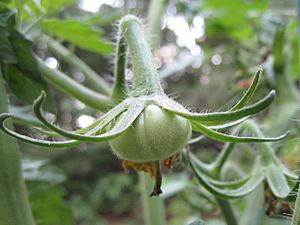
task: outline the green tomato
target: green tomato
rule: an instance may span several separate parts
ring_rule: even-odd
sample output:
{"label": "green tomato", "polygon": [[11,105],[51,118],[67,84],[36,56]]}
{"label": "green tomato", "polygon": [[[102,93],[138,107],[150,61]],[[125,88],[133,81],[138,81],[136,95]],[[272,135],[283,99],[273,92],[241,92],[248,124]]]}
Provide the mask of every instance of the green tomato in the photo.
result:
{"label": "green tomato", "polygon": [[126,130],[121,135],[116,138],[111,140],[110,144],[113,150],[120,158],[131,161],[138,162],[144,162],[162,160],[167,158],[182,150],[189,139],[191,135],[191,125],[189,121],[184,118],[162,109],[155,105],[148,105],[134,122],[133,125]]}

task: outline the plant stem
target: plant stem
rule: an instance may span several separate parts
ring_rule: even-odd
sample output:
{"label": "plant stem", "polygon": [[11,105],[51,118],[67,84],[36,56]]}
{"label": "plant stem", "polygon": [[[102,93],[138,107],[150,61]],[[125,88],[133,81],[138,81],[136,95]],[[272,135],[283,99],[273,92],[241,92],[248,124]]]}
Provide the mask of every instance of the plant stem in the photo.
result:
{"label": "plant stem", "polygon": [[39,66],[43,74],[47,80],[48,80],[63,91],[67,93],[86,104],[87,105],[96,109],[103,111],[109,108],[113,103],[111,99],[96,92],[76,82],[72,79],[60,71],[53,69],[49,68],[41,59],[38,59]]}
{"label": "plant stem", "polygon": [[213,166],[212,166],[214,174],[218,175],[217,178],[219,178],[220,172],[222,169],[224,165],[231,153],[234,148],[235,144],[236,143],[226,143],[220,154],[219,154],[217,158],[213,164]]}
{"label": "plant stem", "polygon": [[91,68],[84,62],[79,58],[72,52],[70,51],[58,42],[48,36],[44,35],[40,38],[46,42],[48,46],[54,53],[58,55],[65,61],[82,72],[91,83],[96,90],[105,95],[110,95],[111,91],[111,89],[105,80],[100,76]]}
{"label": "plant stem", "polygon": [[128,92],[128,86],[126,82],[125,75],[126,68],[127,62],[126,64],[127,51],[127,47],[124,36],[123,36],[122,32],[119,32],[119,34],[116,51],[115,62],[115,70],[114,72],[115,76],[115,80],[113,89],[112,94],[112,98],[118,100],[122,99]]}
{"label": "plant stem", "polygon": [[153,187],[153,182],[149,176],[148,174],[141,172],[139,174],[140,185],[142,192],[142,200],[144,211],[144,215],[145,225],[162,225],[166,224],[165,217],[165,210],[161,200],[159,197],[149,197]]}
{"label": "plant stem", "polygon": [[[21,163],[19,151],[17,141],[1,132],[0,133],[0,200],[0,225],[35,225],[30,206],[28,199],[28,196],[24,180],[23,180],[21,172]],[[5,91],[4,82],[0,73],[0,113],[7,112],[7,100]]]}
{"label": "plant stem", "polygon": [[294,209],[291,225],[299,225],[300,223],[300,188],[298,188],[298,190],[296,202],[294,208]]}
{"label": "plant stem", "polygon": [[23,0],[15,0],[15,3],[17,10],[16,23],[17,29],[21,26],[23,14]]}
{"label": "plant stem", "polygon": [[46,14],[44,14],[40,16],[28,26],[23,30],[23,34],[25,34],[25,35],[29,33],[34,27],[40,24],[42,20],[46,17]]}
{"label": "plant stem", "polygon": [[220,209],[221,209],[225,220],[227,224],[228,225],[238,225],[238,224],[235,217],[231,206],[228,200],[224,200],[217,198],[216,199],[220,207]]}
{"label": "plant stem", "polygon": [[168,0],[152,0],[149,7],[148,12],[148,25],[149,29],[148,29],[150,45],[152,49],[157,49],[158,46],[160,42],[161,26],[161,18],[164,11],[168,2]]}
{"label": "plant stem", "polygon": [[159,76],[153,61],[153,56],[150,50],[150,48],[144,37],[142,30],[141,25],[138,19],[134,16],[129,15],[123,18],[120,24],[120,28],[126,39],[129,49],[131,55],[131,59],[133,67],[133,78],[132,95],[134,96],[149,95],[157,93],[164,94],[159,80]]}
{"label": "plant stem", "polygon": [[247,209],[242,219],[242,220],[241,224],[246,225],[262,225],[263,223],[263,219],[265,215],[264,202],[265,204],[264,196],[264,192],[263,183],[261,183],[261,184],[257,186],[253,192],[247,197],[248,203]]}

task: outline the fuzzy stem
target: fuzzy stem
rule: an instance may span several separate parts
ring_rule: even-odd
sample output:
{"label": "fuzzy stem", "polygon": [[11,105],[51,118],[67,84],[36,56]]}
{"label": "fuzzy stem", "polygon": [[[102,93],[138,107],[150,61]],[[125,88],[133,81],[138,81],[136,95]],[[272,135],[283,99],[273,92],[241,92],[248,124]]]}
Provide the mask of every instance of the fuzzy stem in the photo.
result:
{"label": "fuzzy stem", "polygon": [[223,214],[225,220],[227,224],[228,225],[238,225],[236,218],[235,219],[234,213],[231,206],[230,202],[228,200],[224,200],[217,198],[216,199],[217,201]]}
{"label": "fuzzy stem", "polygon": [[141,26],[140,22],[135,16],[129,15],[121,19],[120,26],[120,30],[124,35],[126,39],[129,49],[131,55],[131,59],[133,67],[133,79],[132,94],[133,96],[148,95],[158,93],[162,94],[163,92],[161,85],[160,86],[159,76],[153,61],[153,56],[150,50],[150,48],[144,37]]}
{"label": "fuzzy stem", "polygon": [[109,98],[91,90],[84,86],[76,82],[72,79],[60,71],[49,68],[42,60],[38,59],[39,66],[43,74],[47,80],[48,80],[60,89],[86,104],[87,105],[101,111],[104,111],[110,107],[113,103]]}
{"label": "fuzzy stem", "polygon": [[82,72],[91,83],[96,90],[105,95],[110,95],[111,91],[111,89],[105,80],[98,75],[95,71],[79,58],[72,52],[70,51],[58,42],[46,35],[41,36],[41,40],[45,41],[50,49],[56,54],[60,56],[62,59],[72,66],[76,68]]}
{"label": "fuzzy stem", "polygon": [[128,93],[128,88],[125,77],[126,65],[127,65],[126,61],[127,51],[127,47],[124,36],[123,36],[122,32],[119,32],[119,34],[116,51],[115,72],[115,81],[113,89],[112,94],[113,99],[120,100]]}
{"label": "fuzzy stem", "polygon": [[[35,225],[30,206],[28,199],[28,196],[24,180],[23,180],[21,172],[21,163],[19,151],[18,146],[16,140],[0,132],[0,199],[0,225]],[[7,112],[7,101],[3,79],[0,73],[0,113]]]}
{"label": "fuzzy stem", "polygon": [[152,181],[148,174],[141,172],[139,174],[140,185],[142,192],[142,200],[144,211],[144,215],[145,225],[162,225],[166,224],[165,217],[165,210],[163,204],[161,204],[161,199],[158,197],[151,197],[150,199],[149,194],[151,193],[153,185],[153,179]]}

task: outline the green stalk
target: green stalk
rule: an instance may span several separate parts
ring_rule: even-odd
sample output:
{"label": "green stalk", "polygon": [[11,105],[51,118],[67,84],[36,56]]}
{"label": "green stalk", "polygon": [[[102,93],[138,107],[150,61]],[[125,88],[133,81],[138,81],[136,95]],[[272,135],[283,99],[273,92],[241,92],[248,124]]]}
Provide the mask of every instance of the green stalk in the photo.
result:
{"label": "green stalk", "polygon": [[48,36],[44,35],[40,38],[46,42],[48,46],[53,52],[61,57],[67,63],[81,71],[91,83],[96,90],[105,95],[110,95],[111,89],[105,80],[84,62],[73,53],[66,48],[58,42]]}
{"label": "green stalk", "polygon": [[86,104],[87,105],[96,109],[103,111],[107,110],[113,103],[111,99],[106,96],[100,94],[76,82],[72,79],[63,73],[61,71],[49,68],[42,60],[38,59],[39,66],[43,74],[47,80],[48,80],[63,91],[67,93]]}
{"label": "green stalk", "polygon": [[231,205],[228,200],[224,200],[217,198],[216,199],[217,201],[223,214],[225,220],[227,224],[228,225],[238,225],[238,224],[234,215]]}
{"label": "green stalk", "polygon": [[212,168],[213,175],[214,174],[218,176],[215,178],[219,178],[220,174],[220,172],[222,169],[225,163],[227,162],[228,158],[233,150],[235,145],[235,143],[226,143],[220,154],[218,156],[214,163],[213,161]]}
{"label": "green stalk", "polygon": [[265,204],[264,196],[264,192],[263,183],[261,183],[261,184],[257,186],[255,190],[247,197],[248,203],[248,205],[244,215],[242,219],[241,224],[246,225],[262,225],[263,223],[263,219],[265,215],[264,202]]}
{"label": "green stalk", "polygon": [[22,23],[23,13],[23,0],[15,0],[15,4],[17,9],[16,24],[17,28],[19,28],[20,27]]}
{"label": "green stalk", "polygon": [[300,225],[300,189],[299,187],[297,197],[294,209],[292,220],[291,225]]}
{"label": "green stalk", "polygon": [[115,70],[114,72],[115,76],[115,80],[113,89],[112,94],[112,98],[116,100],[120,100],[127,95],[128,91],[128,86],[126,82],[125,75],[126,68],[127,62],[126,63],[127,51],[127,47],[124,36],[123,35],[120,31],[117,43],[116,53],[115,60]]}
{"label": "green stalk", "polygon": [[153,182],[151,179],[148,174],[141,172],[139,174],[140,186],[142,193],[142,200],[144,211],[144,213],[145,225],[162,225],[166,224],[165,217],[165,211],[164,206],[162,200],[158,197],[149,197],[150,192],[151,193],[153,186]]}
{"label": "green stalk", "polygon": [[158,46],[160,41],[161,27],[161,19],[162,15],[165,10],[168,0],[152,0],[149,7],[148,12],[148,28],[150,45],[153,50],[157,49]]}
{"label": "green stalk", "polygon": [[129,49],[131,57],[133,68],[133,78],[132,95],[134,96],[149,95],[157,93],[163,94],[162,88],[160,84],[159,77],[158,73],[153,61],[153,56],[150,50],[150,48],[144,37],[142,30],[141,25],[139,21],[136,17],[130,15],[123,18],[120,24],[120,28],[122,33],[126,39]]}
{"label": "green stalk", "polygon": [[[23,180],[21,172],[21,163],[19,151],[18,146],[16,140],[6,135],[2,132],[0,132],[0,225],[35,225],[30,206],[28,199],[28,196],[24,180]],[[7,100],[5,91],[4,82],[0,73],[0,113],[7,112]]]}

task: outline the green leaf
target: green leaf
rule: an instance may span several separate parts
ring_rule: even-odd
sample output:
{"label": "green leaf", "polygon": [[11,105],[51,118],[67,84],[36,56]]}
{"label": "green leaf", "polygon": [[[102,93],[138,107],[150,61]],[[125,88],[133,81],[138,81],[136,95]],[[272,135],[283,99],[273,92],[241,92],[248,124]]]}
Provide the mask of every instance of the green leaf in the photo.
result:
{"label": "green leaf", "polygon": [[[43,90],[49,93],[49,90],[47,84],[43,78],[38,66],[36,59],[33,53],[33,43],[29,40],[22,34],[14,28],[15,19],[15,15],[13,11],[9,10],[5,10],[0,13],[0,63],[3,63],[3,67],[4,77],[6,80],[11,91],[19,98],[23,101],[31,104],[38,95]],[[46,108],[51,111],[52,107],[51,96],[50,94],[46,100]]]}
{"label": "green leaf", "polygon": [[37,225],[72,225],[74,224],[72,212],[71,208],[64,202],[63,198],[64,194],[64,190],[60,186],[51,184],[46,182],[36,182],[31,181],[26,183],[28,188],[29,194],[29,198],[31,205],[34,217],[36,221]]}
{"label": "green leaf", "polygon": [[273,194],[274,192],[274,195],[280,198],[286,198],[290,193],[291,189],[289,186],[281,168],[276,165],[270,165],[270,166],[266,168],[266,176],[268,184],[270,187]]}
{"label": "green leaf", "polygon": [[3,10],[1,10],[0,15],[0,25],[3,26],[13,27],[15,23],[15,13],[13,11],[6,8]]}
{"label": "green leaf", "polygon": [[47,160],[34,160],[30,158],[26,157],[25,159],[22,159],[22,174],[26,181],[41,181],[48,182],[53,184],[57,184],[60,183],[65,180],[65,176],[62,170],[57,167],[53,165],[49,164]]}
{"label": "green leaf", "polygon": [[16,63],[17,61],[17,59],[13,49],[10,42],[9,37],[9,33],[4,27],[0,25],[0,61],[8,63]]}
{"label": "green leaf", "polygon": [[53,35],[57,36],[73,43],[77,45],[82,48],[98,53],[112,53],[113,49],[111,44],[101,39],[100,38],[102,33],[100,31],[93,29],[90,25],[86,24],[74,19],[64,20],[54,19],[50,19],[42,22],[42,28],[46,31]]}
{"label": "green leaf", "polygon": [[71,4],[75,2],[74,0],[42,0],[41,4],[44,9],[48,12],[58,11],[58,10],[67,5]]}
{"label": "green leaf", "polygon": [[[27,103],[32,104],[32,103],[40,93],[43,90],[47,89],[47,88],[46,84],[42,84],[37,78],[31,78],[27,76],[19,70],[16,66],[10,65],[7,70],[5,77],[5,79],[9,87],[9,88],[18,98]],[[51,101],[49,98],[46,100],[46,104],[45,106],[47,109],[51,109]]]}

